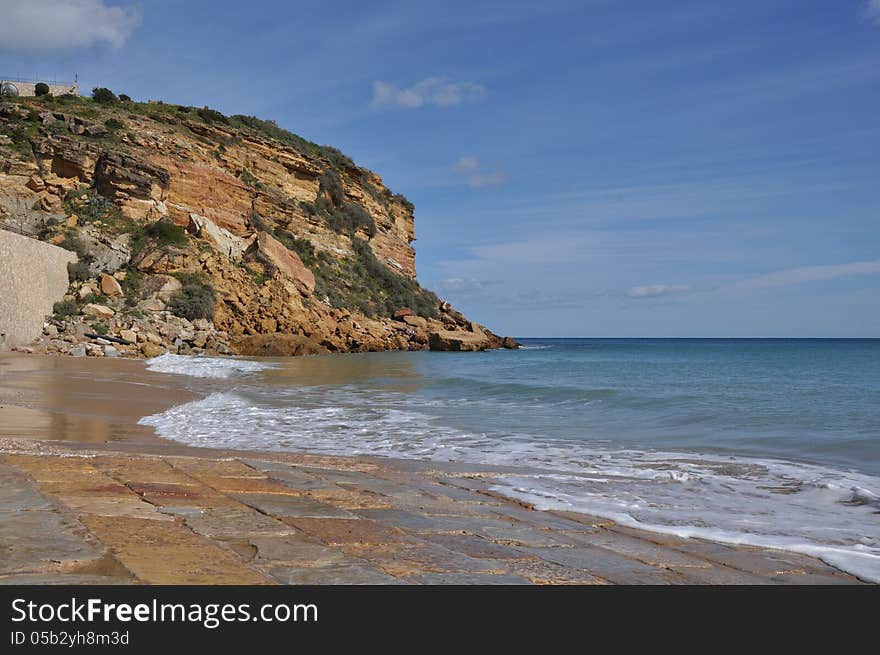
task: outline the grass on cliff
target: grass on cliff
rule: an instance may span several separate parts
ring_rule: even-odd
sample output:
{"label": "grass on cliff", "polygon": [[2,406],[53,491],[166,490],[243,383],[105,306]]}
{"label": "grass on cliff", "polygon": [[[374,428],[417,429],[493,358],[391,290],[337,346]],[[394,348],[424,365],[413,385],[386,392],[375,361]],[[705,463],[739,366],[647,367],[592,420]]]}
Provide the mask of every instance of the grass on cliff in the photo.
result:
{"label": "grass on cliff", "polygon": [[168,220],[160,220],[143,225],[138,225],[132,230],[129,245],[132,257],[138,256],[150,243],[154,247],[160,249],[170,246],[185,247],[189,241],[188,234],[184,228]]}
{"label": "grass on cliff", "polygon": [[352,241],[355,254],[354,260],[333,258],[329,253],[321,252],[305,256],[314,258],[317,262],[313,268],[316,279],[315,295],[322,300],[325,296],[332,306],[361,312],[369,317],[390,317],[397,310],[408,306],[416,315],[431,318],[437,318],[440,302],[434,293],[421,287],[416,281],[397,274],[379,262],[366,241],[354,237]]}

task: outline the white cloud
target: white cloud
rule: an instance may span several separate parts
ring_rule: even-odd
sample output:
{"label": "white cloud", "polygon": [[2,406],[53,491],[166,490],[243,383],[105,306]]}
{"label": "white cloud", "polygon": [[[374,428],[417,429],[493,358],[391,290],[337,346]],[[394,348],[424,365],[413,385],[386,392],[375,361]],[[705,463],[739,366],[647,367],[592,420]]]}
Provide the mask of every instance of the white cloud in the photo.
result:
{"label": "white cloud", "polygon": [[406,89],[391,83],[380,81],[374,82],[372,103],[373,108],[395,108],[412,109],[430,106],[445,108],[485,99],[488,94],[486,88],[479,84],[471,82],[455,82],[443,77],[432,77],[423,80]]}
{"label": "white cloud", "polygon": [[867,12],[869,17],[876,23],[880,26],[880,0],[868,0],[867,5]]}
{"label": "white cloud", "polygon": [[443,293],[473,293],[482,291],[491,284],[472,277],[451,277],[435,282],[432,287],[437,291]]}
{"label": "white cloud", "polygon": [[140,6],[125,8],[107,5],[104,0],[2,0],[2,37],[0,41],[0,52],[41,54],[87,47],[102,44],[120,48],[141,21],[142,13]]}
{"label": "white cloud", "polygon": [[639,299],[648,298],[652,298],[688,293],[694,290],[690,285],[670,285],[659,284],[655,285],[649,285],[632,287],[625,294],[630,298]]}
{"label": "white cloud", "polygon": [[875,274],[880,273],[880,260],[862,262],[794,268],[749,279],[734,286],[741,288],[762,288],[788,286],[806,282],[827,280],[858,275]]}
{"label": "white cloud", "polygon": [[727,289],[745,291],[768,288],[785,287],[810,282],[828,280],[861,275],[880,274],[880,260],[794,268],[745,279],[731,284],[725,287],[696,287],[689,285],[649,285],[633,287],[626,292],[627,297],[635,299],[651,298],[704,291],[710,291]]}
{"label": "white cloud", "polygon": [[475,189],[504,185],[510,181],[509,175],[501,171],[489,172],[482,171],[479,159],[475,156],[463,156],[456,162],[454,167],[455,171],[467,176],[467,181],[470,188]]}
{"label": "white cloud", "polygon": [[455,167],[456,171],[464,173],[470,173],[476,171],[479,167],[479,161],[477,157],[471,156],[464,157],[461,157],[456,163]]}
{"label": "white cloud", "polygon": [[582,235],[570,233],[549,235],[537,235],[523,240],[473,246],[467,249],[471,256],[492,267],[505,266],[505,273],[507,273],[506,265],[512,264],[518,268],[526,265],[533,266],[559,265],[569,263],[582,264],[590,259],[596,247],[596,239],[591,235]]}
{"label": "white cloud", "polygon": [[474,189],[504,185],[510,181],[509,175],[503,172],[494,172],[496,173],[480,174],[475,174],[470,176],[468,180],[469,186]]}

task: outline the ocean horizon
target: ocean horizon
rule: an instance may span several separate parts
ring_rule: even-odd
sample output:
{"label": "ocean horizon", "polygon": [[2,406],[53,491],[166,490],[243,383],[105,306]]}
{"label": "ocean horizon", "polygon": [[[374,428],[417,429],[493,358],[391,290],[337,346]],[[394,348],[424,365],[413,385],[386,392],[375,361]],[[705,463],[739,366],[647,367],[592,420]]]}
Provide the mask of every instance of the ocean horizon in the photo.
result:
{"label": "ocean horizon", "polygon": [[571,510],[613,519],[621,524],[666,533],[730,543],[779,548],[811,555],[871,581],[880,578],[880,339],[524,338],[522,350],[477,353],[389,352],[278,359],[163,356],[148,361],[150,370],[181,374],[200,399],[142,419],[160,435],[189,445],[492,464],[507,469],[495,479],[494,490],[542,509]]}

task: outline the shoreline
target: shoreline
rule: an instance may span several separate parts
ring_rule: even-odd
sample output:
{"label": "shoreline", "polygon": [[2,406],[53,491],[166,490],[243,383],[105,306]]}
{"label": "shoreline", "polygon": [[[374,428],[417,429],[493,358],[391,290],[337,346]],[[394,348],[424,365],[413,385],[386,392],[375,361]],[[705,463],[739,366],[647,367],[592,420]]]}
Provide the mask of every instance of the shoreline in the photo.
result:
{"label": "shoreline", "polygon": [[[785,551],[682,538],[619,525],[613,521],[568,511],[539,510],[491,490],[492,480],[504,467],[378,457],[226,450],[188,446],[157,437],[150,428],[134,429],[138,417],[199,397],[173,377],[104,361],[95,365],[120,369],[136,384],[143,373],[155,385],[172,384],[164,394],[151,385],[131,402],[123,387],[107,386],[101,394],[116,393],[118,405],[102,423],[96,413],[104,406],[73,407],[75,396],[55,387],[55,398],[38,398],[39,366],[31,367],[24,384],[9,380],[17,362],[39,356],[0,356],[0,412],[23,407],[19,425],[45,413],[78,416],[65,434],[79,439],[48,439],[38,432],[58,424],[36,422],[27,438],[16,437],[6,422],[0,436],[0,467],[11,482],[2,499],[0,531],[13,540],[12,556],[0,572],[0,582],[259,584],[300,583],[624,584],[820,584],[859,583],[858,579],[811,557]],[[144,549],[136,542],[146,529],[155,548]],[[76,435],[85,425],[109,428]],[[81,360],[54,357],[81,369]]]}

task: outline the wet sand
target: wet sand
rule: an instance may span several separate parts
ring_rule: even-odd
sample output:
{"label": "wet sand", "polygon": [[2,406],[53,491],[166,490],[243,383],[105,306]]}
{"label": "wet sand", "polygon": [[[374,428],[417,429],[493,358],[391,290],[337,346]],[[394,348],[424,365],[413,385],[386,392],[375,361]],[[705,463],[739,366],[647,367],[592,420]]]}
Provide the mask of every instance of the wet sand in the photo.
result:
{"label": "wet sand", "polygon": [[375,458],[235,451],[190,447],[160,439],[136,420],[198,396],[180,377],[147,371],[140,361],[11,355],[0,356],[0,540],[5,556],[0,562],[0,583],[243,584],[609,584],[858,584],[858,580],[815,559],[786,552],[729,546],[638,531],[582,513],[539,511],[498,495],[490,489],[498,467]]}
{"label": "wet sand", "polygon": [[123,441],[154,442],[157,438],[152,428],[137,425],[138,418],[196,398],[196,394],[189,391],[180,384],[179,376],[163,375],[146,370],[143,361],[124,359],[81,358],[41,355],[0,355],[0,437],[12,437],[98,443]]}

